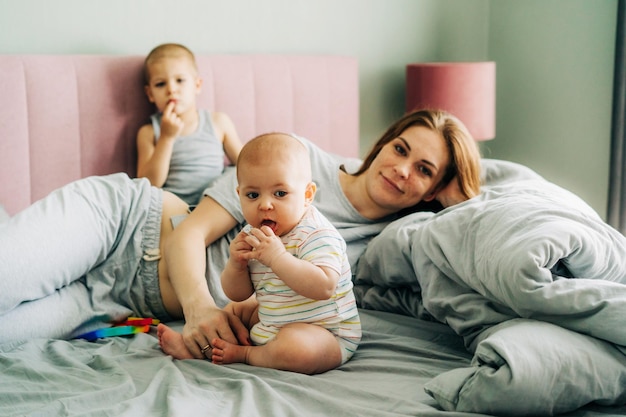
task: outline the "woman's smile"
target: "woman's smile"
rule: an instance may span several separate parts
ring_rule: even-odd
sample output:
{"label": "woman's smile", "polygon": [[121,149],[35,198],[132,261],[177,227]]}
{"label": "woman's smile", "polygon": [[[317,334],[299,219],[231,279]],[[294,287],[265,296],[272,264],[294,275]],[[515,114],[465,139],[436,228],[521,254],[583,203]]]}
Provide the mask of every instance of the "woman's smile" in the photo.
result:
{"label": "woman's smile", "polygon": [[381,171],[380,174],[379,174],[383,180],[388,186],[390,188],[401,194],[402,194],[406,193],[394,182],[390,179],[385,176]]}

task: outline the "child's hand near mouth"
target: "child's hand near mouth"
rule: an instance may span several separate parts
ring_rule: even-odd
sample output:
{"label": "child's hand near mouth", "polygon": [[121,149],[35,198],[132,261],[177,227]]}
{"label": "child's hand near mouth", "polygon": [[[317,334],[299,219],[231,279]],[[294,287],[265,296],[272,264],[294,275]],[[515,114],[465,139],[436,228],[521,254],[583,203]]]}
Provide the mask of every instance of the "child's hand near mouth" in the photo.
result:
{"label": "child's hand near mouth", "polygon": [[175,139],[180,136],[184,128],[184,122],[174,111],[176,104],[177,104],[175,100],[170,100],[166,106],[163,112],[161,123],[161,139],[167,138],[170,139]]}
{"label": "child's hand near mouth", "polygon": [[254,259],[268,267],[272,268],[272,263],[282,255],[286,253],[288,254],[280,237],[276,236],[273,231],[269,226],[261,226],[261,228],[244,228],[243,232],[249,234],[243,239],[253,248],[246,254],[243,257],[249,260]]}

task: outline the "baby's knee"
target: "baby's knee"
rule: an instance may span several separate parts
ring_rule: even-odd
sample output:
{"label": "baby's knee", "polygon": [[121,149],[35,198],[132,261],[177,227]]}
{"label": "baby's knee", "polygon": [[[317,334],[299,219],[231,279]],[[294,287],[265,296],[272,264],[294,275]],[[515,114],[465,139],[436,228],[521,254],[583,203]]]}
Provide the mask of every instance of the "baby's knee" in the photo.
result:
{"label": "baby's knee", "polygon": [[310,371],[305,373],[316,373],[331,369],[341,365],[344,361],[344,356],[342,353],[342,348],[336,336],[328,330],[322,327],[316,325],[300,323],[296,323],[286,326],[277,334],[276,339],[281,339],[282,343],[278,344],[280,350],[279,355],[293,355],[295,349],[296,357],[302,367]]}

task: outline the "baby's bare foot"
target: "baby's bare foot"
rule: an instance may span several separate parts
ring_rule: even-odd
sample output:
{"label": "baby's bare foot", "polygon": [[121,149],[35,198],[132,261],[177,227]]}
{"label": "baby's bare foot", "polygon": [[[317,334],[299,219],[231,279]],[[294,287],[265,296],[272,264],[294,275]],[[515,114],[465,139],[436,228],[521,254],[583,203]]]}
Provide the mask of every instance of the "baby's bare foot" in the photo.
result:
{"label": "baby's bare foot", "polygon": [[219,364],[242,363],[247,363],[247,358],[248,352],[251,346],[243,346],[230,343],[222,339],[217,338],[212,341],[213,350],[212,353],[212,359],[213,363]]}
{"label": "baby's bare foot", "polygon": [[176,359],[193,359],[193,357],[187,348],[181,334],[161,323],[157,327],[157,334],[160,347],[166,354],[170,355]]}

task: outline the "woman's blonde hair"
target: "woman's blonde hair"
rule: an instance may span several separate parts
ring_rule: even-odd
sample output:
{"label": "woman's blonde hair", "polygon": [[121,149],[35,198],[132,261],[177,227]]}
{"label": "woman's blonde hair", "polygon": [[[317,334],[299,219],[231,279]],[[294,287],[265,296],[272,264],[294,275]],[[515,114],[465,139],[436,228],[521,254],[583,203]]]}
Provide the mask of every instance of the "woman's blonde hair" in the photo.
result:
{"label": "woman's blonde hair", "polygon": [[[480,152],[477,144],[463,123],[450,113],[440,110],[423,109],[415,111],[407,114],[392,124],[376,143],[365,158],[360,168],[354,175],[359,175],[367,171],[384,146],[399,136],[407,129],[413,126],[423,126],[439,134],[444,140],[449,151],[450,159],[447,165],[442,180],[437,184],[436,191],[443,189],[456,177],[462,195],[467,199],[474,197],[480,192]],[[415,206],[406,210],[410,212],[422,210],[428,205],[420,203]]]}

